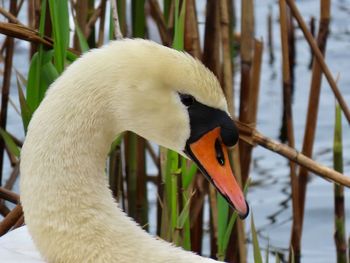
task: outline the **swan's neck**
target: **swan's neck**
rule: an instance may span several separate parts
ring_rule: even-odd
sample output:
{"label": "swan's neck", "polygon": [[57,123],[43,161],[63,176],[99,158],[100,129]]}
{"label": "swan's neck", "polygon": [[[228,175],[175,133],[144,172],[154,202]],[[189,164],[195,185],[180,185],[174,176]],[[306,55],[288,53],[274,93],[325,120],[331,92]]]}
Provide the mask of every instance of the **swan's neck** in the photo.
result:
{"label": "swan's neck", "polygon": [[[33,117],[22,153],[21,173],[22,171],[21,190],[22,202],[24,207],[26,222],[34,240],[40,251],[50,262],[98,262],[102,255],[106,262],[113,262],[110,256],[125,248],[117,246],[123,244],[121,236],[124,236],[130,222],[118,208],[109,191],[105,173],[105,161],[111,142],[120,130],[108,108],[108,102],[109,96],[102,90],[94,89],[88,81],[82,81],[83,88],[74,85],[62,87],[63,78],[54,85],[44,101]],[[68,96],[70,89],[74,90],[73,95]],[[105,256],[101,249],[109,251]]]}
{"label": "swan's neck", "polygon": [[[171,246],[165,242],[154,239],[143,231],[118,208],[109,190],[105,173],[105,161],[112,141],[124,128],[125,116],[117,111],[114,105],[120,105],[122,111],[125,98],[111,93],[111,88],[105,80],[113,83],[110,78],[116,74],[110,70],[116,67],[107,63],[113,63],[106,58],[103,72],[99,72],[98,78],[88,66],[83,69],[72,65],[62,77],[53,85],[39,108],[33,116],[22,151],[21,170],[21,197],[28,228],[38,249],[49,262],[135,262],[135,258],[140,262],[190,262],[203,261],[204,259]],[[82,77],[80,72],[74,72],[78,70],[86,70]],[[114,84],[118,83],[117,79],[123,76],[116,76]],[[81,77],[77,78],[78,73]]]}

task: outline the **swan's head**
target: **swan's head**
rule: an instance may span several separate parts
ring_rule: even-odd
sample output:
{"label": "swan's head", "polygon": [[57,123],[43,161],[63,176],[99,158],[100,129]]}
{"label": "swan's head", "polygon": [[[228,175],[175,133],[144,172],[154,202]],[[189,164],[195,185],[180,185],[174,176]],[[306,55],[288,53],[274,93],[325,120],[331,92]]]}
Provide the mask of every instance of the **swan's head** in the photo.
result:
{"label": "swan's head", "polygon": [[[238,140],[238,131],[228,112],[226,101],[218,80],[202,63],[186,54],[146,41],[130,41],[125,49],[126,59],[130,65],[123,75],[127,80],[128,86],[119,96],[124,98],[125,102],[117,106],[126,105],[120,117],[126,120],[127,125],[126,129],[130,130],[148,139],[188,157],[194,161],[206,177],[238,212],[242,218],[247,216],[249,209],[242,192],[232,172],[228,155],[228,148],[234,146]],[[128,48],[134,50],[129,52]]]}

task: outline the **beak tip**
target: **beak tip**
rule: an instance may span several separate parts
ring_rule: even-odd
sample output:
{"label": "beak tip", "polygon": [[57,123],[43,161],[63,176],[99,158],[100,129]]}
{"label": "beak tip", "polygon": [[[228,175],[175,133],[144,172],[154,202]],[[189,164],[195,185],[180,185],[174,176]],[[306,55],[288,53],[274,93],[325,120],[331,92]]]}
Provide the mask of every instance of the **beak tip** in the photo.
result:
{"label": "beak tip", "polygon": [[249,205],[247,201],[245,201],[246,205],[246,212],[242,213],[238,212],[239,218],[242,220],[246,219],[249,214],[250,210]]}

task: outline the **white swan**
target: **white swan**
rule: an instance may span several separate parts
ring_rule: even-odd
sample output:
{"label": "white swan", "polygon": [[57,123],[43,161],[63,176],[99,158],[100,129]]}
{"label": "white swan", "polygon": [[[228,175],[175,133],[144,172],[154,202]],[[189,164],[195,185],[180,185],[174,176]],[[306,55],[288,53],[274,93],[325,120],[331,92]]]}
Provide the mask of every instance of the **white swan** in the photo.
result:
{"label": "white swan", "polygon": [[21,154],[21,201],[23,205],[26,223],[33,241],[43,257],[48,262],[211,262],[213,261],[175,247],[164,241],[151,237],[118,208],[110,193],[104,172],[106,157],[112,140],[121,132],[130,130],[146,138],[189,157],[197,163],[202,171],[244,218],[248,213],[248,207],[230,169],[226,147],[234,145],[238,138],[237,131],[227,112],[227,104],[219,84],[215,76],[199,62],[188,55],[145,40],[124,40],[113,42],[100,49],[94,50],[84,55],[69,67],[51,86],[44,99],[32,118]]}

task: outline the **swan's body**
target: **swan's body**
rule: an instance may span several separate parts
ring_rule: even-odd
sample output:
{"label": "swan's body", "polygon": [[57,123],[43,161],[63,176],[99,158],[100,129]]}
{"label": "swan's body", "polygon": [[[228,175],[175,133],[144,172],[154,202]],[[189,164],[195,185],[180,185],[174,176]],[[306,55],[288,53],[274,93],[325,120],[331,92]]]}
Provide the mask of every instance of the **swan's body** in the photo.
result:
{"label": "swan's body", "polygon": [[[158,45],[150,41],[136,40],[115,41],[102,48],[88,53],[71,65],[65,72],[50,88],[45,98],[35,113],[31,121],[21,155],[21,201],[23,205],[26,223],[36,246],[47,262],[209,262],[213,260],[203,258],[175,247],[164,241],[151,237],[122,212],[117,206],[108,188],[107,178],[104,176],[105,162],[112,140],[121,132],[131,130],[148,139],[181,153],[187,148],[191,156],[198,157],[196,148],[192,148],[188,141],[194,137],[191,116],[179,98],[178,92],[192,95],[210,111],[212,107],[223,116],[227,111],[227,105],[220,87],[215,77],[201,64],[187,55]],[[217,185],[214,177],[214,182],[220,191],[239,208],[243,215],[247,212],[241,193],[236,198],[225,185]]]}

